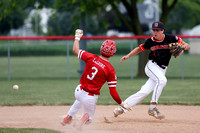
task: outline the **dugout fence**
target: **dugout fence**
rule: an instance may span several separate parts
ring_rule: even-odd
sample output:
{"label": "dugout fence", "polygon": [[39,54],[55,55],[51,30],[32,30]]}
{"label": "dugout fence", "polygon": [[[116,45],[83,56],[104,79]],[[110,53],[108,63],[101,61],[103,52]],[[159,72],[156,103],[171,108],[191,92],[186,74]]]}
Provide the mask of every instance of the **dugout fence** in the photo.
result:
{"label": "dugout fence", "polygon": [[[79,78],[80,76],[79,72],[81,71],[80,61],[73,55],[72,50],[74,36],[49,36],[27,37],[22,37],[0,36],[0,64],[1,68],[0,73],[0,79],[30,79],[39,78],[43,79],[48,78],[64,78],[68,79],[75,78]],[[137,39],[145,39],[151,36],[136,36],[124,37],[110,36],[112,37],[104,36],[90,36],[92,37],[83,36],[81,41],[85,41],[86,44],[85,48],[90,52],[99,55],[99,50],[102,43],[105,39],[111,39],[115,41],[117,45],[117,52],[115,56],[110,59],[110,61],[116,69],[117,76],[120,78],[130,78],[132,79],[136,77],[138,68],[138,56],[133,57],[129,60],[122,63],[119,63],[120,58],[124,55],[128,53],[134,48],[138,46]],[[167,77],[178,78],[200,78],[199,66],[200,64],[199,58],[200,56],[198,53],[193,53],[187,52],[177,59],[172,58],[167,73]],[[189,43],[195,42],[195,47],[197,50],[196,46],[200,46],[198,42],[200,42],[200,36],[179,36]]]}

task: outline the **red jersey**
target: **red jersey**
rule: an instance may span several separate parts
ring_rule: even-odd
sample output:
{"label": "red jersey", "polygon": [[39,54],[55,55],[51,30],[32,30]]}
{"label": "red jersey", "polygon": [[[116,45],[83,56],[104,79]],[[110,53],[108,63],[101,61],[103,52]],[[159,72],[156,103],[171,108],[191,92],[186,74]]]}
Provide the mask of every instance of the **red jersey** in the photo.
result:
{"label": "red jersey", "polygon": [[[78,57],[80,59],[81,59],[86,62],[85,70],[84,71],[81,77],[80,82],[85,91],[89,92],[93,94],[100,95],[100,90],[101,88],[104,84],[107,81],[109,88],[113,87],[116,88],[117,80],[115,70],[108,60],[106,60],[96,55],[83,50],[79,50]],[[121,100],[120,98],[119,102]]]}

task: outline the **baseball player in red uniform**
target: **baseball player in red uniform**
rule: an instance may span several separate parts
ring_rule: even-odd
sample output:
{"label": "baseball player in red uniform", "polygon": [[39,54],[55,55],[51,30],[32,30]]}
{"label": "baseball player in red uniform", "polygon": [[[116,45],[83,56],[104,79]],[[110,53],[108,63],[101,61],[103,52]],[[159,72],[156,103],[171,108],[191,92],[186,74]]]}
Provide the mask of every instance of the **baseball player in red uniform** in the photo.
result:
{"label": "baseball player in red uniform", "polygon": [[103,85],[107,81],[111,96],[121,107],[126,109],[127,110],[131,110],[130,106],[123,102],[122,101],[118,94],[117,90],[116,89],[117,81],[117,77],[115,71],[115,70],[108,60],[109,60],[109,58],[115,54],[116,50],[116,45],[114,41],[110,40],[105,40],[102,44],[101,48],[100,49],[101,56],[99,56],[95,55],[83,50],[79,50],[79,41],[83,34],[83,30],[77,29],[75,33],[75,39],[73,47],[73,53],[78,56],[78,58],[83,60],[86,64],[85,69],[82,75],[80,80],[80,84],[76,87],[75,92],[75,96],[76,100],[75,101],[68,112],[68,114],[63,120],[61,123],[63,125],[69,124],[72,120],[72,119],[82,107],[83,111],[81,120],[77,123],[75,124],[77,128],[80,128],[83,124],[87,123],[87,124],[92,122],[92,120],[95,110],[96,104],[98,97],[100,94],[100,90]]}
{"label": "baseball player in red uniform", "polygon": [[[152,37],[147,39],[145,42],[134,49],[128,54],[127,55],[122,57],[120,62],[122,62],[135,55],[141,52],[149,49],[151,51],[149,55],[149,60],[147,64],[146,63],[145,71],[146,75],[150,78],[147,81],[141,88],[138,92],[128,97],[125,101],[128,104],[133,107],[147,96],[153,91],[151,103],[148,112],[149,115],[154,117],[157,119],[163,119],[165,116],[159,112],[156,106],[158,104],[158,100],[161,94],[163,89],[167,83],[167,79],[165,75],[171,56],[170,49],[169,51],[168,45],[169,43],[173,43],[178,42],[184,49],[185,50],[189,50],[190,46],[179,37],[172,35],[168,35],[164,34],[164,29],[165,31],[164,24],[161,22],[154,22],[152,25],[153,35]],[[122,114],[128,110],[119,107],[114,110],[114,116],[116,117],[121,114]]]}

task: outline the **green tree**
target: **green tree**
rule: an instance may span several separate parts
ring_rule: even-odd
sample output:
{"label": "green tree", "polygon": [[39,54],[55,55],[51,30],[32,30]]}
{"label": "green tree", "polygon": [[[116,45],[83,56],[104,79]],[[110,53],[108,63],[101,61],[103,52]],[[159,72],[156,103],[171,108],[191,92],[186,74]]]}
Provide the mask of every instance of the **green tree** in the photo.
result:
{"label": "green tree", "polygon": [[[74,29],[77,28],[79,28],[80,22],[75,20],[76,20],[73,15],[72,16],[70,12],[66,12],[62,11],[61,12],[57,12],[49,18],[48,23],[48,31],[47,35],[72,35],[74,33]],[[86,16],[86,20],[87,26],[86,24],[87,33],[91,33],[93,35],[97,35],[104,34],[106,31],[105,21],[102,17],[98,17],[98,15],[93,15],[91,16]]]}
{"label": "green tree", "polygon": [[[36,2],[38,2],[38,0],[0,0],[0,35],[7,35],[11,29],[17,29],[24,25],[24,21],[28,16],[31,10],[36,8],[35,5]],[[54,2],[54,0],[41,0],[39,4],[38,9],[40,9],[44,7],[45,6],[51,6]]]}
{"label": "green tree", "polygon": [[31,1],[21,0],[0,0],[0,34],[3,35],[7,35],[11,29],[17,29],[24,25],[24,21],[31,9],[34,5],[35,1],[29,2]]}
{"label": "green tree", "polygon": [[71,3],[70,1],[62,0],[55,0],[55,2],[52,6],[55,10],[56,8],[56,13],[52,15],[48,22],[48,27],[49,35],[70,35],[74,33],[74,29],[76,28],[80,28],[80,21],[83,16],[83,14],[86,14],[85,17],[87,33],[91,33],[93,35],[97,35],[104,34],[108,25],[105,20],[103,16],[105,16],[104,10],[103,9],[101,10],[96,11],[96,10],[92,5],[92,3],[89,3],[91,4],[86,6],[89,7],[89,6],[93,7],[93,8],[89,10],[87,9],[86,11],[85,8],[84,1],[80,1],[83,6],[80,7],[80,3]]}
{"label": "green tree", "polygon": [[9,15],[5,16],[4,18],[0,20],[0,35],[7,35],[11,29],[17,29],[22,26],[24,25],[24,19],[26,18],[27,14],[20,8],[16,8],[16,9],[9,12]]}
{"label": "green tree", "polygon": [[190,1],[192,0],[185,0],[183,1],[178,1],[178,2],[173,10],[169,13],[166,25],[167,27],[167,31],[170,32],[175,31],[176,34],[180,34],[181,29],[189,29],[195,26],[196,25],[200,24],[200,5],[200,0]]}
{"label": "green tree", "polygon": [[73,25],[71,21],[72,21],[72,17],[71,13],[67,12],[59,12],[55,13],[55,16],[51,17],[48,21],[48,33],[46,34],[51,35],[69,35],[68,33],[72,32],[72,29]]}

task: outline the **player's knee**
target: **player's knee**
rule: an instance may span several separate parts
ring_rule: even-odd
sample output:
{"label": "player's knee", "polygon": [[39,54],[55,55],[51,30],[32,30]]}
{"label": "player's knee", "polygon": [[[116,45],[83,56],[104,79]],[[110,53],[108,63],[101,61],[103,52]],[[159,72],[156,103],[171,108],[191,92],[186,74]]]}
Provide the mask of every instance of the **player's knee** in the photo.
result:
{"label": "player's knee", "polygon": [[163,78],[159,80],[159,83],[164,86],[167,84],[167,78]]}

